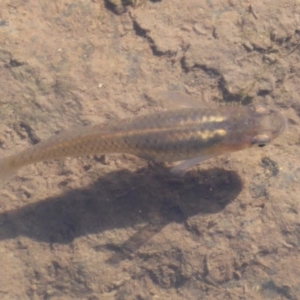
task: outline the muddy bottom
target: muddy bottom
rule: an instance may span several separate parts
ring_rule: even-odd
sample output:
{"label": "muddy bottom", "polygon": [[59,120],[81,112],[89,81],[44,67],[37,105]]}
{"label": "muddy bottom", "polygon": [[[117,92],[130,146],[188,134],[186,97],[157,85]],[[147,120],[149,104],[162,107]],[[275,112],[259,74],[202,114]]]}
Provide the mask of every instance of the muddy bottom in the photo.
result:
{"label": "muddy bottom", "polygon": [[40,163],[24,168],[0,187],[0,298],[5,300],[18,299],[146,300],[271,299],[300,299],[300,223],[299,219],[300,207],[300,20],[300,6],[294,1],[224,1],[181,0],[143,1],[85,1],[36,1],[2,0],[0,6],[0,158],[16,153],[64,129],[144,114],[163,109],[156,101],[157,92],[165,91],[167,96],[162,104],[171,108],[179,99],[170,95],[188,95],[201,105],[244,105],[250,103],[262,103],[276,108],[287,118],[288,128],[284,134],[264,148],[255,148],[218,157],[193,168],[182,178],[172,176],[167,166],[155,164],[126,154],[117,154]]}

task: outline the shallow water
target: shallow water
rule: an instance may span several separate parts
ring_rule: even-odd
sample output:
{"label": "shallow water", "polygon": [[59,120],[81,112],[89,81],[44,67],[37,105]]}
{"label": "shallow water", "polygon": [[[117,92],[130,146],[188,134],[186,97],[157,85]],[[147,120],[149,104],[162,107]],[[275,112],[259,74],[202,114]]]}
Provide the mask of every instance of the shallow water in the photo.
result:
{"label": "shallow water", "polygon": [[[26,167],[0,188],[0,299],[144,299],[298,299],[300,283],[299,262],[300,233],[299,226],[300,196],[299,147],[300,97],[298,67],[298,23],[299,7],[292,0],[266,2],[216,1],[149,1],[120,15],[115,15],[103,1],[28,2],[5,0],[0,3],[0,119],[0,158],[17,152],[64,129],[158,111],[165,103],[156,104],[156,92],[183,93],[204,105],[239,105],[251,102],[269,105],[280,111],[288,119],[288,128],[284,134],[266,147],[247,150],[209,160],[194,168],[183,178],[173,177],[166,166],[154,164],[128,155],[112,155],[47,162]],[[180,100],[173,98],[177,106]]]}

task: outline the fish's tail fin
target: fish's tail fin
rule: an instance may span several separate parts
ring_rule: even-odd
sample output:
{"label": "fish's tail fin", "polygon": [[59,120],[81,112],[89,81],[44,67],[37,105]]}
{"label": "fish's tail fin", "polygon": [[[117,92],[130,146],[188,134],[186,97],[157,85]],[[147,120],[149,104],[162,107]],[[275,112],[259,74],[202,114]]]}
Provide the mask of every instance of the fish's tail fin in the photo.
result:
{"label": "fish's tail fin", "polygon": [[18,171],[21,166],[15,163],[15,157],[11,156],[9,157],[7,157],[0,159],[0,182],[6,181],[8,179],[12,176]]}

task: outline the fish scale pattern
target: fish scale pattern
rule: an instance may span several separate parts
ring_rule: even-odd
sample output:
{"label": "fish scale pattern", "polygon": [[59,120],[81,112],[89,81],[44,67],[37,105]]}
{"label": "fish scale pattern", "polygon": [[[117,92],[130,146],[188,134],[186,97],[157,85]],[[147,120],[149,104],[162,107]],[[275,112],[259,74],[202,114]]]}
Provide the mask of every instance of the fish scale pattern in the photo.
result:
{"label": "fish scale pattern", "polygon": [[252,146],[254,142],[261,145],[266,143],[277,137],[285,127],[285,119],[279,112],[260,105],[250,105],[248,106],[229,106],[208,109],[196,108],[174,110],[161,112],[87,127],[82,127],[69,131],[63,132],[19,153],[0,160],[0,177],[5,178],[7,174],[17,170],[26,165],[46,160],[68,157],[110,153],[129,153],[147,159],[159,161],[174,161],[185,160],[201,156],[214,156],[247,148]]}

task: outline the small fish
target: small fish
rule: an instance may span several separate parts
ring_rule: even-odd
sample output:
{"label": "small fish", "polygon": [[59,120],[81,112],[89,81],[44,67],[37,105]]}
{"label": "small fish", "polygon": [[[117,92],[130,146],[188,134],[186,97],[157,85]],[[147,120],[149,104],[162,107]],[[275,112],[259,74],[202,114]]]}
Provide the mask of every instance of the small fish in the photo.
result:
{"label": "small fish", "polygon": [[0,179],[5,179],[23,167],[27,165],[43,161],[68,157],[76,157],[88,155],[96,155],[108,153],[125,153],[132,154],[144,159],[162,162],[186,161],[172,168],[172,173],[183,174],[190,168],[205,160],[224,154],[248,148],[255,145],[263,147],[282,133],[286,126],[286,120],[280,112],[259,104],[252,104],[247,106],[227,106],[216,108],[184,108],[155,113],[92,126],[78,128],[70,131],[66,131],[56,135],[17,154],[0,159]]}

